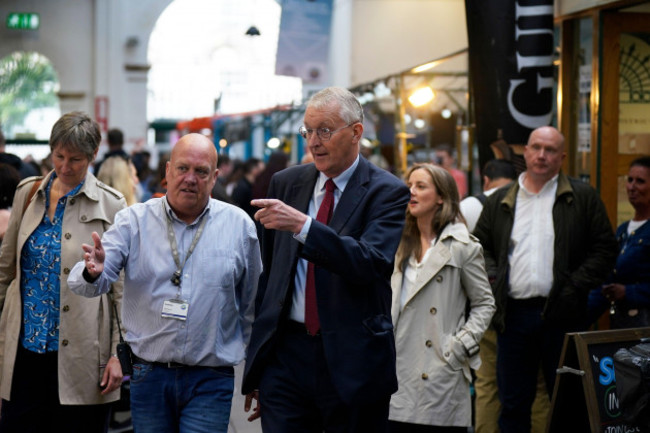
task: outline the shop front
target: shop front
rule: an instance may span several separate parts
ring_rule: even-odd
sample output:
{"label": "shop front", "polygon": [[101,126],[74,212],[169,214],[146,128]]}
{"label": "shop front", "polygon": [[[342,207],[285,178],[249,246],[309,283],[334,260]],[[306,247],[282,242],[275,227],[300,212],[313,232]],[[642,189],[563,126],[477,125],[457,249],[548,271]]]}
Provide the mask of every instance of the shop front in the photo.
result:
{"label": "shop front", "polygon": [[582,178],[598,189],[605,204],[612,224],[616,226],[632,217],[633,211],[627,200],[625,184],[629,163],[637,157],[650,154],[650,1],[615,1],[557,0],[555,4],[555,22],[560,31],[560,63],[558,89],[558,126],[567,139],[568,156],[565,169],[571,175]]}

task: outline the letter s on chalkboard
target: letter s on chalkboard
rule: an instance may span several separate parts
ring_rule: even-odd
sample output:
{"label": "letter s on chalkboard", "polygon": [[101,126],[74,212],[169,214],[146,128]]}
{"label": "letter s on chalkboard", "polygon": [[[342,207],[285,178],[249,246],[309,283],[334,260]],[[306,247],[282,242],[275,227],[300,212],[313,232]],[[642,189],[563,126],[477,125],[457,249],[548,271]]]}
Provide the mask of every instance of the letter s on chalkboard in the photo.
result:
{"label": "letter s on chalkboard", "polygon": [[599,377],[599,381],[601,385],[606,386],[615,381],[614,367],[613,362],[613,357],[607,356],[602,358],[599,364],[601,370],[601,374]]}

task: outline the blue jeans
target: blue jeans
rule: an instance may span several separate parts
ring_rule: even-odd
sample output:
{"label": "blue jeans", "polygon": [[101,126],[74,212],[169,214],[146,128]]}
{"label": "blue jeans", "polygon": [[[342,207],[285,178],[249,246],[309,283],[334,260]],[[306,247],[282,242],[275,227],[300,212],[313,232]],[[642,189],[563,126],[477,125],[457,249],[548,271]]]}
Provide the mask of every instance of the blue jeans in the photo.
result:
{"label": "blue jeans", "polygon": [[132,418],[134,429],[139,433],[227,433],[234,386],[234,373],[231,367],[212,368],[208,367],[190,367],[170,368],[156,364],[146,364],[134,363],[130,393]]}

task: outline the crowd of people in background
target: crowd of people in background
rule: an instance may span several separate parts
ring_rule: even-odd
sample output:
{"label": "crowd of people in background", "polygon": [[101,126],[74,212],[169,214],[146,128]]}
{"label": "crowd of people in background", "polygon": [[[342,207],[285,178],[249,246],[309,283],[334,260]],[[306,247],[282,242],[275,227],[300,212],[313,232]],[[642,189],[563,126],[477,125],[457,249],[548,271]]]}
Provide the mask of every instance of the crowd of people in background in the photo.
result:
{"label": "crowd of people in background", "polygon": [[[124,194],[129,205],[150,199],[164,196],[166,189],[165,171],[170,153],[161,153],[158,157],[158,166],[151,167],[152,156],[150,150],[134,150],[129,154],[125,148],[124,133],[118,127],[108,130],[105,137],[106,147],[102,157],[90,164],[89,170],[104,183],[117,189]],[[211,193],[212,198],[236,205],[245,210],[253,219],[256,209],[249,204],[252,199],[265,197],[272,175],[292,164],[289,155],[283,151],[274,151],[264,159],[256,157],[245,159],[232,158],[226,153],[218,155],[218,172],[217,182]],[[33,176],[45,176],[52,170],[51,155],[37,161],[29,155],[23,159],[5,151],[5,138],[0,129],[0,244],[8,222],[13,194],[20,180]],[[468,195],[468,184],[466,172],[458,169],[454,150],[451,146],[445,144],[435,147],[431,163],[442,167],[452,174],[457,186],[461,200]],[[360,154],[377,166],[388,171],[394,170],[375,142],[363,138],[360,144]],[[305,155],[299,163],[304,164],[313,162],[312,155],[307,147]],[[99,176],[102,166],[108,160],[110,169]]]}
{"label": "crowd of people in background", "polygon": [[[483,191],[471,197],[466,173],[459,168],[452,146],[435,147],[430,160],[411,165],[403,180],[397,179],[379,148],[363,136],[363,110],[353,93],[333,86],[315,94],[307,104],[301,134],[307,145],[305,157],[296,165],[283,150],[242,160],[219,153],[209,137],[188,133],[153,167],[149,151],[126,152],[121,129],[106,132],[107,152],[97,161],[101,138],[98,124],[82,112],[65,113],[54,125],[50,141],[51,154],[40,162],[6,153],[4,136],[0,133],[0,392],[0,431],[45,431],[53,425],[71,432],[104,432],[125,374],[115,352],[123,330],[133,353],[131,407],[138,432],[166,432],[187,424],[202,431],[226,432],[233,390],[233,366],[247,358],[242,387],[251,421],[261,417],[263,431],[436,432],[464,432],[474,424],[477,433],[544,431],[565,333],[586,330],[607,311],[613,328],[650,326],[650,226],[650,156],[633,160],[625,184],[634,217],[614,232],[597,190],[560,172],[566,153],[564,136],[553,126],[534,129],[524,149],[525,171],[504,160],[492,160],[481,170]],[[205,405],[219,409],[203,417]],[[475,385],[476,401],[470,399],[470,386]],[[201,242],[203,236],[220,242]]]}

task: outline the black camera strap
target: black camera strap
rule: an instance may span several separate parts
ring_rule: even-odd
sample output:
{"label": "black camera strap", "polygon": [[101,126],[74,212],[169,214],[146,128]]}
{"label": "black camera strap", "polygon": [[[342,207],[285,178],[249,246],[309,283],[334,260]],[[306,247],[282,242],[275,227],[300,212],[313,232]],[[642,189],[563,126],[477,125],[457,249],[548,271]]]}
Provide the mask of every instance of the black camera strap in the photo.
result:
{"label": "black camera strap", "polygon": [[120,321],[116,304],[111,296],[111,301],[112,301],[119,334],[119,342],[116,348],[117,352],[116,354],[121,366],[123,375],[129,376],[133,373],[132,368],[132,355],[131,350],[128,344],[124,340],[121,330]]}
{"label": "black camera strap", "polygon": [[116,305],[113,299],[111,297],[111,302],[112,302],[115,314],[118,329],[119,337],[119,341],[120,343],[124,343],[125,342],[123,338],[122,331],[121,333],[120,319]]}

